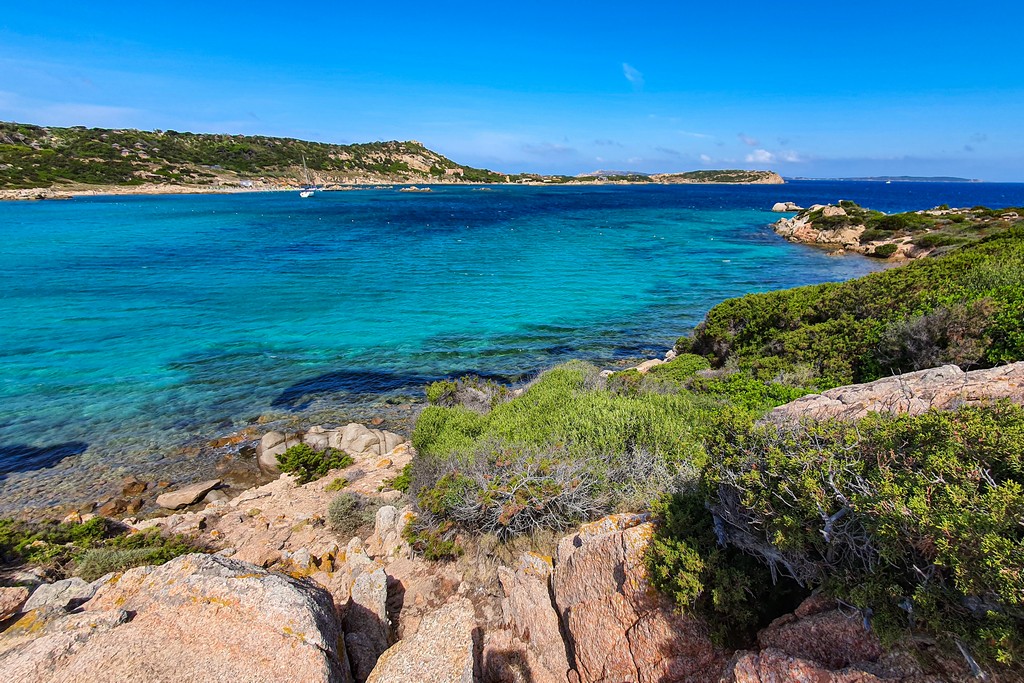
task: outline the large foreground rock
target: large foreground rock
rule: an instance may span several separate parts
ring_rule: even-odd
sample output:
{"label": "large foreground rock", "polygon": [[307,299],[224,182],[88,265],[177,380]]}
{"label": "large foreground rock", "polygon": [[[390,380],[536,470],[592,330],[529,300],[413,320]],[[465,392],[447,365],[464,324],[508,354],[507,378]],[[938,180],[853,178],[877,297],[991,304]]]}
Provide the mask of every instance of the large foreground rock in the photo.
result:
{"label": "large foreground rock", "polygon": [[474,610],[471,603],[463,598],[447,605],[425,617],[414,635],[395,644],[382,655],[366,683],[474,683],[474,653],[473,632],[475,628]]}
{"label": "large foreground rock", "polygon": [[643,558],[654,527],[640,515],[619,515],[582,527],[579,533],[560,542],[553,577],[555,601],[570,637],[578,674],[583,683],[659,683],[667,681],[717,681],[724,664],[724,656],[712,643],[705,627],[699,620],[680,615],[666,597],[657,592],[649,582]]}
{"label": "large foreground rock", "polygon": [[498,571],[498,578],[505,596],[503,611],[506,621],[519,640],[525,644],[526,663],[535,681],[563,681],[567,679],[570,667],[558,615],[552,602],[551,585],[552,564],[550,558],[533,553],[526,553],[521,556],[515,570],[501,566]]}
{"label": "large foreground rock", "polygon": [[94,597],[73,614],[52,608],[29,612],[0,636],[0,680],[27,683],[55,681],[159,681],[166,683],[299,681],[346,682],[350,679],[330,594],[313,584],[270,573],[250,564],[216,556],[196,554],[180,557],[162,566],[136,568],[103,583]]}
{"label": "large foreground rock", "polygon": [[872,412],[905,413],[916,415],[931,409],[949,410],[962,406],[982,405],[1005,399],[1020,404],[1024,404],[1024,361],[993,368],[965,372],[954,364],[890,377],[863,384],[840,387],[818,394],[805,396],[772,410],[765,419],[777,422],[790,422],[805,419],[821,420],[826,419],[857,420]]}

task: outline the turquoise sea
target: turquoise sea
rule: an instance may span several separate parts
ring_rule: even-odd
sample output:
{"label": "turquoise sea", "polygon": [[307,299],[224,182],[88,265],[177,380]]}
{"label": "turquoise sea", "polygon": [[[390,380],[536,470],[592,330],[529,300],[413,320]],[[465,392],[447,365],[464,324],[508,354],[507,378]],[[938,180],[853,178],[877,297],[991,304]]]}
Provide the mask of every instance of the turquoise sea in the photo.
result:
{"label": "turquoise sea", "polygon": [[230,432],[255,420],[363,415],[387,396],[421,396],[424,382],[468,372],[515,381],[568,358],[589,358],[601,364],[661,354],[720,300],[745,293],[855,277],[881,265],[857,256],[837,257],[782,241],[767,226],[779,216],[768,211],[776,200],[807,204],[848,199],[888,212],[940,205],[1024,205],[1024,185],[795,181],[783,186],[616,186],[585,188],[507,187],[436,187],[430,194],[375,190],[321,193],[307,200],[294,193],[84,198],[67,201],[0,203],[0,495],[56,490],[52,483],[80,465],[98,479],[166,468],[198,471],[209,464],[179,448]]}

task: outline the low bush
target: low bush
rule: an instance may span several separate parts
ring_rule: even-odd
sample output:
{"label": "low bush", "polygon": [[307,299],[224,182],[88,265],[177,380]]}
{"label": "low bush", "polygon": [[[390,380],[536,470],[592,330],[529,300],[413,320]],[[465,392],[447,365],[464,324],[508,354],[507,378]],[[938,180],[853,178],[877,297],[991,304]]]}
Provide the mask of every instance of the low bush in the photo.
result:
{"label": "low bush", "polygon": [[888,231],[869,228],[862,232],[859,238],[859,242],[862,244],[866,244],[870,242],[888,239],[893,235]]}
{"label": "low bush", "polygon": [[354,493],[342,493],[332,499],[327,509],[327,526],[342,538],[350,538],[357,535],[362,531],[372,528],[377,510],[381,506],[370,498]]}
{"label": "low bush", "polygon": [[930,232],[914,238],[912,242],[915,246],[923,248],[934,248],[960,245],[970,241],[966,238],[943,232]]}
{"label": "low bush", "polygon": [[888,258],[895,254],[898,250],[898,245],[891,243],[887,243],[876,246],[873,251],[867,255],[879,258]]}
{"label": "low bush", "polygon": [[204,551],[202,547],[182,536],[163,536],[156,530],[137,532],[104,517],[96,517],[84,523],[26,522],[0,519],[0,563],[10,566],[25,564],[43,567],[57,577],[80,576],[89,582],[111,571],[119,571],[145,564],[159,565],[182,554]]}
{"label": "low bush", "polygon": [[276,457],[282,472],[295,474],[298,484],[304,484],[324,476],[331,470],[347,467],[353,464],[353,458],[345,452],[331,448],[317,450],[307,444],[303,443],[291,447]]}
{"label": "low bush", "polygon": [[[855,424],[827,422],[791,426],[753,425],[747,417],[731,416],[709,440],[710,464],[704,474],[703,497],[712,519],[699,519],[699,501],[664,511],[666,535],[654,544],[650,560],[653,578],[689,609],[702,599],[716,600],[714,569],[725,546],[759,558],[775,577],[789,577],[808,589],[819,588],[860,609],[886,644],[917,634],[940,641],[953,653],[963,644],[982,662],[1021,663],[1024,656],[1024,469],[1024,408],[1010,404],[909,416],[872,415]],[[742,578],[732,580],[742,589],[725,596],[726,614],[750,621],[749,611],[767,597],[767,584]],[[740,567],[733,557],[726,566]]]}
{"label": "low bush", "polygon": [[717,369],[731,363],[738,368],[754,368],[771,364],[775,373],[787,373],[798,368],[813,375],[810,379],[817,390],[876,379],[913,368],[902,367],[879,355],[878,346],[885,329],[917,316],[925,315],[938,307],[956,304],[969,305],[984,298],[991,303],[991,314],[984,330],[967,331],[982,344],[980,367],[1024,358],[1024,321],[1018,312],[1024,308],[1024,227],[1017,227],[984,237],[980,242],[957,249],[939,258],[920,260],[854,280],[751,295],[725,301],[712,309],[694,332],[693,352],[710,358]]}
{"label": "low bush", "polygon": [[385,479],[384,483],[385,487],[405,493],[409,491],[412,475],[412,462],[405,465],[399,474],[393,478]]}
{"label": "low bush", "polygon": [[711,365],[709,361],[702,356],[687,353],[679,355],[668,362],[654,367],[647,371],[646,379],[648,383],[667,384],[677,387],[683,387],[687,381],[700,371],[710,369]]}
{"label": "low bush", "polygon": [[348,479],[343,477],[333,479],[330,483],[326,485],[324,490],[327,492],[335,492],[340,491],[346,487],[349,483]]}

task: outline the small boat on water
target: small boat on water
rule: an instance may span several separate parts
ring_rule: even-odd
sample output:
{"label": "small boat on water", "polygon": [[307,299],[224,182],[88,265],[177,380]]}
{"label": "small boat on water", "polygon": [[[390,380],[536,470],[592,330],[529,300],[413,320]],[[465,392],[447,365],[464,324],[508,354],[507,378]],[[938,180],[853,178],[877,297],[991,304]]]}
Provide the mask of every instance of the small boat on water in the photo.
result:
{"label": "small boat on water", "polygon": [[304,175],[306,182],[306,186],[301,189],[299,194],[301,198],[307,198],[313,195],[316,190],[318,189],[311,179],[309,173],[304,155],[302,156]]}

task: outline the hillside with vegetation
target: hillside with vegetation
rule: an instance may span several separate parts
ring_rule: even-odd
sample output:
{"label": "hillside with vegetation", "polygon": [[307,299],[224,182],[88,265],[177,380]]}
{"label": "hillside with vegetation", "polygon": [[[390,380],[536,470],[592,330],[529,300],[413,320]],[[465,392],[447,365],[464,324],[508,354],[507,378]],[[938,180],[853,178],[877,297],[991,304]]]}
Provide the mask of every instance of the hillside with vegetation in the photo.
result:
{"label": "hillside with vegetation", "polygon": [[418,142],[375,142],[360,144],[338,145],[275,137],[186,133],[171,130],[163,131],[116,130],[80,127],[62,128],[0,122],[0,189],[43,188],[76,185],[135,186],[149,184],[212,186],[237,186],[244,181],[288,185],[303,184],[303,157],[315,182],[325,184],[396,182],[504,182],[506,175],[461,165],[428,149]]}
{"label": "hillside with vegetation", "polygon": [[989,209],[985,207],[955,208],[944,205],[926,210],[889,214],[864,208],[852,201],[844,200],[834,205],[817,205],[801,210],[792,217],[780,219],[773,226],[774,231],[789,241],[817,246],[834,251],[852,251],[876,258],[902,260],[937,255],[958,247],[976,242],[990,235],[1000,233],[1019,221],[1024,212],[1024,208]]}
{"label": "hillside with vegetation", "polygon": [[748,648],[758,630],[814,592],[837,598],[889,646],[898,646],[924,659],[954,659],[991,672],[1024,667],[1024,408],[1008,402],[908,415],[875,413],[854,422],[829,419],[785,425],[763,421],[766,411],[809,393],[949,363],[973,370],[1024,360],[1024,220],[937,255],[855,280],[739,297],[715,306],[691,335],[678,340],[674,358],[643,373],[636,369],[607,374],[582,361],[559,366],[517,391],[471,377],[432,384],[412,439],[418,451],[407,482],[419,514],[406,533],[414,549],[432,559],[457,556],[465,539],[484,533],[506,538],[562,531],[610,512],[648,510],[660,521],[646,561],[653,581],[686,613],[701,616],[722,644]]}

